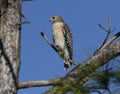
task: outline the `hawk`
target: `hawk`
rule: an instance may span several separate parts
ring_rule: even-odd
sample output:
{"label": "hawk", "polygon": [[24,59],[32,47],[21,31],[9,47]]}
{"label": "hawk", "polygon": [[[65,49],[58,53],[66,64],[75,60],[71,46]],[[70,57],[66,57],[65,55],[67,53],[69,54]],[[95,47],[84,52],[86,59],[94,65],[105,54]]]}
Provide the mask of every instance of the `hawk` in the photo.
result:
{"label": "hawk", "polygon": [[69,27],[63,20],[61,16],[55,16],[51,17],[49,21],[53,24],[52,28],[53,34],[53,40],[55,44],[55,46],[56,46],[58,50],[58,54],[64,59],[64,69],[66,70],[70,70],[71,62],[73,54],[73,46],[72,35],[71,31]]}

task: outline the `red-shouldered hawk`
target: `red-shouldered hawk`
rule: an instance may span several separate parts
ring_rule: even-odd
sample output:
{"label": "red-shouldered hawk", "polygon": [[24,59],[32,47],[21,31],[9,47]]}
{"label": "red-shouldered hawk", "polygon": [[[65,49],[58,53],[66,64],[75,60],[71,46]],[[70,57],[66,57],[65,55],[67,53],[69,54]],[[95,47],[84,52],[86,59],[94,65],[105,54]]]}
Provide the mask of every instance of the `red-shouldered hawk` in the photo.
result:
{"label": "red-shouldered hawk", "polygon": [[56,46],[58,50],[59,55],[62,57],[63,57],[64,61],[64,69],[66,70],[70,70],[71,62],[70,62],[72,59],[73,51],[73,47],[72,34],[70,29],[68,25],[65,23],[64,22],[61,16],[54,16],[50,18],[50,22],[53,23],[52,32],[53,30],[53,39]]}

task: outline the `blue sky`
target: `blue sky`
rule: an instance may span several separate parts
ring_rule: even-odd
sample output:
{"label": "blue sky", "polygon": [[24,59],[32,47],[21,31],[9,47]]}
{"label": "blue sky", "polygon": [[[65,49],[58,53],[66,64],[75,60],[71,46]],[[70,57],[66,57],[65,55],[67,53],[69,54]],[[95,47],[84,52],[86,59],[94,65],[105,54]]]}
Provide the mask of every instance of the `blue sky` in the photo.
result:
{"label": "blue sky", "polygon": [[[120,7],[120,0],[69,0],[33,0],[35,1],[28,2],[24,2],[22,5],[22,10],[23,14],[27,17],[27,19],[23,19],[23,21],[31,21],[31,23],[29,24],[22,25],[22,29],[21,48],[21,66],[20,70],[19,79],[20,81],[41,80],[45,80],[52,79],[58,77],[63,76],[67,73],[63,68],[63,61],[56,53],[45,41],[40,35],[40,31],[44,32],[51,41],[52,41],[52,28],[51,30],[52,25],[49,21],[50,17],[55,15],[59,15],[63,17],[64,21],[69,25],[71,29],[73,34],[74,50],[74,54],[73,59],[76,61],[81,63],[83,61],[89,58],[97,47],[101,44],[106,34],[98,25],[99,23],[106,27],[107,27],[108,20],[108,16],[111,16],[112,22],[112,28],[116,27],[116,32],[120,30],[120,15],[119,11]],[[19,90],[18,94],[40,94],[45,91],[49,87],[37,87],[39,88],[35,88],[23,89]]]}

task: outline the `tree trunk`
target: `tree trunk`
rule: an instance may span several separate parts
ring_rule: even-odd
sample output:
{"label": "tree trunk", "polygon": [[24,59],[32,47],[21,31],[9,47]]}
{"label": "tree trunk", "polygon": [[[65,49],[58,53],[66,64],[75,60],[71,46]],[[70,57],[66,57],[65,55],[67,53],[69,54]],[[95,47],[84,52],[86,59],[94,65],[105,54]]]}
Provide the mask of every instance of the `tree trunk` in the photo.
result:
{"label": "tree trunk", "polygon": [[20,41],[21,19],[21,11],[20,13],[21,5],[21,0],[0,0],[0,94],[16,94],[17,92],[17,87],[18,77],[20,62]]}

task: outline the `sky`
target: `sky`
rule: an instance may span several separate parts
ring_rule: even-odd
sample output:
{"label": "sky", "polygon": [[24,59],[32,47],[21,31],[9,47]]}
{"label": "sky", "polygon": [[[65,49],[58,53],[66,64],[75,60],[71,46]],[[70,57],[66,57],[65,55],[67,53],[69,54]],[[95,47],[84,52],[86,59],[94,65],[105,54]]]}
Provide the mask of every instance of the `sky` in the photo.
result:
{"label": "sky", "polygon": [[[21,41],[21,64],[19,78],[20,81],[28,81],[43,80],[47,80],[52,79],[58,77],[65,76],[65,74],[69,72],[68,71],[64,71],[63,65],[63,61],[56,53],[46,42],[40,35],[40,31],[44,32],[47,37],[52,41],[52,25],[49,21],[50,17],[57,15],[58,15],[62,16],[65,22],[70,26],[73,36],[73,60],[77,62],[81,63],[86,60],[92,55],[96,48],[98,48],[101,44],[105,37],[106,33],[106,32],[101,29],[98,25],[99,24],[103,25],[106,29],[108,26],[108,16],[112,16],[111,17],[112,28],[116,27],[116,31],[117,33],[120,29],[120,15],[119,11],[120,7],[120,0],[68,0],[32,0],[34,1],[27,2],[23,2],[22,5],[22,13],[25,15],[26,19],[24,18],[23,17],[22,21],[29,21],[32,23],[22,25],[22,29],[21,34],[22,32]],[[42,93],[50,87],[36,87],[34,88],[22,89],[18,91],[18,94],[40,94]],[[111,35],[111,36],[116,33],[115,32],[114,31]],[[73,65],[72,68],[74,67]]]}

